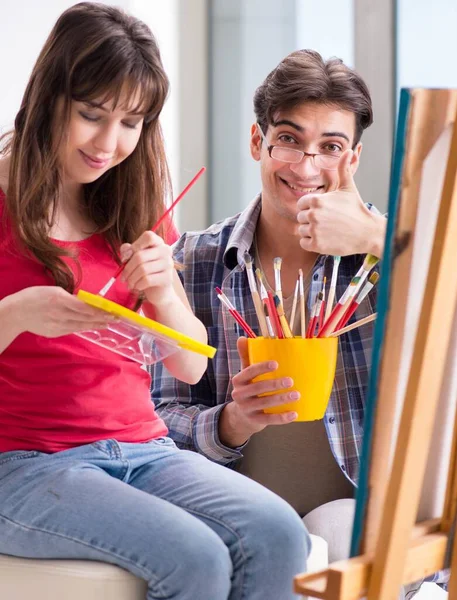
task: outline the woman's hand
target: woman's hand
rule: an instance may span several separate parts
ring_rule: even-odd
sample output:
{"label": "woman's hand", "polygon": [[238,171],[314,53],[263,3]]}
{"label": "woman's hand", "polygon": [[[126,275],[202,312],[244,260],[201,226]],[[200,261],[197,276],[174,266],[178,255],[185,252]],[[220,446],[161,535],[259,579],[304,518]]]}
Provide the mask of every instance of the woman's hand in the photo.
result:
{"label": "woman's hand", "polygon": [[55,286],[34,286],[20,291],[10,296],[11,318],[17,321],[19,333],[27,332],[49,338],[53,338],[85,330],[106,328],[109,323],[113,321],[115,317],[88,305],[62,288]]}
{"label": "woman's hand", "polygon": [[122,260],[127,262],[123,272],[123,277],[132,291],[143,292],[150,303],[156,307],[164,306],[176,300],[176,293],[173,286],[174,272],[174,266],[171,247],[166,244],[163,239],[151,231],[144,232],[133,244],[123,244],[120,249]]}
{"label": "woman's hand", "polygon": [[[157,235],[149,231],[144,233],[133,244],[124,244],[120,247],[122,261],[128,261],[123,271],[123,277],[132,291],[143,292],[147,301],[143,306],[145,315],[202,343],[207,343],[207,334],[204,326],[193,314],[187,298],[173,263],[171,248]],[[194,384],[199,381],[207,366],[207,358],[194,352],[183,350],[164,358],[163,363],[171,375],[184,382]]]}

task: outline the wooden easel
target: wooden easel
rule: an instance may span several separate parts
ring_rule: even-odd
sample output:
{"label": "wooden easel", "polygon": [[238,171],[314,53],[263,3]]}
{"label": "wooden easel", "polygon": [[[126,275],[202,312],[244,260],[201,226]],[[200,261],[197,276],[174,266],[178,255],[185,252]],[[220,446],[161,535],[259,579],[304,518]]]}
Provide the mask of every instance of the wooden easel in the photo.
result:
{"label": "wooden easel", "polygon": [[[416,525],[416,519],[427,460],[451,336],[457,303],[457,90],[412,90],[407,92],[409,116],[404,142],[406,150],[400,174],[398,191],[400,201],[389,244],[391,272],[389,302],[386,312],[383,345],[379,367],[375,421],[372,439],[368,491],[360,556],[333,564],[324,571],[295,578],[295,591],[309,597],[330,600],[356,600],[365,596],[370,600],[397,600],[401,585],[423,579],[444,567],[450,528],[457,515],[457,419],[455,425],[444,510],[442,517]],[[399,379],[400,361],[405,325],[406,298],[411,278],[413,243],[424,161],[441,136],[448,128],[452,129],[445,176],[440,196],[438,215],[425,292],[423,299],[393,460],[388,460],[391,454]],[[450,600],[457,600],[457,542],[455,538],[451,564]]]}

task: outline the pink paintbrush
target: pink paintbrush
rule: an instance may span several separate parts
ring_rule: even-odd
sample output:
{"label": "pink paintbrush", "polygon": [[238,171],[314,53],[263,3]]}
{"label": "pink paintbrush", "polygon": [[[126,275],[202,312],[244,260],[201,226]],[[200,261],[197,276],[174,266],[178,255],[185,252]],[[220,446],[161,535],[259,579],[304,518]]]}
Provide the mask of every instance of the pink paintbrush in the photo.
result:
{"label": "pink paintbrush", "polygon": [[[154,232],[157,230],[173,209],[195,183],[198,179],[204,172],[207,169],[203,166],[198,172],[164,213],[155,224],[150,231]],[[124,269],[128,261],[122,263],[114,274],[107,283],[98,293],[98,295],[103,296],[107,294],[109,290],[115,282]]]}

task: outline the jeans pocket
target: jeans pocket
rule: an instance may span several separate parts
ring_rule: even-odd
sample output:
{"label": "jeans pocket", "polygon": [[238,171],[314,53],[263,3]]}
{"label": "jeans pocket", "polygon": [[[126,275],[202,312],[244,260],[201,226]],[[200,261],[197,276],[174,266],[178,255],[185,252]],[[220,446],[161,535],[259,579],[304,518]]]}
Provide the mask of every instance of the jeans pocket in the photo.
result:
{"label": "jeans pocket", "polygon": [[152,442],[149,443],[158,444],[164,446],[176,447],[176,445],[174,441],[169,437],[165,436],[161,436],[150,441]]}
{"label": "jeans pocket", "polygon": [[25,451],[19,450],[17,451],[9,451],[0,453],[0,466],[9,462],[19,460],[30,458],[33,458],[41,454],[37,451]]}
{"label": "jeans pocket", "polygon": [[99,440],[101,441],[97,441],[90,444],[88,445],[90,446],[101,452],[105,455],[109,457],[111,457],[112,454],[108,445],[108,440]]}

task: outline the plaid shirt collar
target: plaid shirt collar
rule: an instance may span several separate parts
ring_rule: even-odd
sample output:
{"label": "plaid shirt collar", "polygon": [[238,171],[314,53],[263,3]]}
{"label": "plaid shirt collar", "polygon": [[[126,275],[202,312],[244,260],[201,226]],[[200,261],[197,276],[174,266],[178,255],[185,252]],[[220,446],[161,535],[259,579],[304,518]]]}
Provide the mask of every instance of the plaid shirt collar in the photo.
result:
{"label": "plaid shirt collar", "polygon": [[[230,235],[228,241],[223,257],[224,264],[228,270],[233,270],[238,264],[241,268],[245,268],[244,257],[244,253],[250,251],[252,247],[255,233],[261,211],[261,194],[258,194],[240,214]],[[314,267],[319,267],[323,265],[328,257],[327,255],[320,255]]]}
{"label": "plaid shirt collar", "polygon": [[261,195],[259,194],[253,199],[247,207],[240,215],[230,235],[223,257],[224,264],[230,270],[235,268],[237,264],[244,267],[244,253],[250,250],[252,245],[254,236],[261,210]]}

